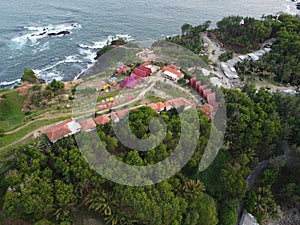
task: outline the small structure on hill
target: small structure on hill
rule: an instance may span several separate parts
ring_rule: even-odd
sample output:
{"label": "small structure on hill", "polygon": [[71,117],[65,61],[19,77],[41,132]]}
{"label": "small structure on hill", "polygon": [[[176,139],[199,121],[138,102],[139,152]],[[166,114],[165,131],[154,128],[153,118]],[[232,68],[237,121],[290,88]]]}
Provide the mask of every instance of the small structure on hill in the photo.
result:
{"label": "small structure on hill", "polygon": [[176,83],[179,79],[184,78],[184,74],[179,70],[181,69],[173,65],[168,65],[170,66],[164,66],[163,69],[163,75],[169,79],[175,81]]}
{"label": "small structure on hill", "polygon": [[54,143],[58,140],[64,137],[80,132],[80,128],[81,128],[80,124],[72,118],[69,119],[58,123],[46,130],[44,132],[52,143]]}
{"label": "small structure on hill", "polygon": [[239,225],[259,225],[257,221],[254,217],[254,216],[249,213],[245,211],[244,212],[240,221]]}

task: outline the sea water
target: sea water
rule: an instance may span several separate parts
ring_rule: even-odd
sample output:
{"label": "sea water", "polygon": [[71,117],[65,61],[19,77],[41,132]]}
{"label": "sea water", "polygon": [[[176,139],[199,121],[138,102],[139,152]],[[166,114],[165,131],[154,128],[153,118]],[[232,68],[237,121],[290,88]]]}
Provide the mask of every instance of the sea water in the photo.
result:
{"label": "sea water", "polygon": [[[33,69],[39,76],[47,81],[54,79],[61,80],[70,80],[74,79],[95,62],[94,58],[97,50],[116,38],[121,37],[127,40],[134,40],[150,44],[152,40],[163,39],[167,36],[178,34],[183,23],[189,23],[196,25],[211,19],[214,27],[216,22],[225,16],[236,15],[260,17],[264,15],[281,12],[296,13],[295,3],[289,0],[225,0],[175,0],[171,1],[163,0],[152,0],[148,1],[138,0],[75,0],[71,1],[51,0],[44,1],[32,0],[13,0],[7,1],[1,0],[0,6],[0,88],[11,87],[19,82],[25,67]],[[68,35],[50,36],[47,33],[57,33],[62,31],[70,31]]]}

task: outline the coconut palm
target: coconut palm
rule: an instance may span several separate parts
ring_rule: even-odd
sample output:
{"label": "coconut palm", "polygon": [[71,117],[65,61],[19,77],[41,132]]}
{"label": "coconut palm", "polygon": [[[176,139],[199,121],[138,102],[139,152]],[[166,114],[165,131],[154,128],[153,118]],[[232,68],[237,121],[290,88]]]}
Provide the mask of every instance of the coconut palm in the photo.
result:
{"label": "coconut palm", "polygon": [[107,216],[112,214],[111,206],[116,205],[117,205],[115,199],[114,201],[113,195],[112,193],[108,193],[104,191],[94,191],[86,197],[85,205],[88,206],[89,209],[92,209],[97,212],[100,212]]}
{"label": "coconut palm", "polygon": [[204,185],[201,181],[197,180],[188,180],[186,181],[185,181],[182,187],[182,195],[185,197],[189,198],[193,198],[201,196],[205,190],[205,186]]}

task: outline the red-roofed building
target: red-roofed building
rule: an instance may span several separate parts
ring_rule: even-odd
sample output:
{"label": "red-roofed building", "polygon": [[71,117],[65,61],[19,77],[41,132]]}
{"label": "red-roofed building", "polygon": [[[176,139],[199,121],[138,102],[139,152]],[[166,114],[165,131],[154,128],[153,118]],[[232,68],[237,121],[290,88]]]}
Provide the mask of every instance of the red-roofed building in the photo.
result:
{"label": "red-roofed building", "polygon": [[165,104],[161,102],[159,102],[155,104],[159,107],[159,110],[160,112],[164,110],[165,108]]}
{"label": "red-roofed building", "polygon": [[87,119],[83,121],[79,122],[79,123],[81,127],[81,131],[91,131],[95,129],[96,125],[96,124],[92,118],[88,118],[90,119]]}
{"label": "red-roofed building", "polygon": [[204,112],[204,114],[210,118],[211,118],[214,112],[214,107],[208,104],[204,104],[200,109]]}
{"label": "red-roofed building", "polygon": [[171,105],[167,100],[166,102],[164,102],[165,107],[166,111],[168,111],[172,109],[173,107]]}
{"label": "red-roofed building", "polygon": [[64,121],[60,122],[46,130],[44,132],[52,143],[53,143],[62,138],[76,133],[80,131],[80,124],[75,121],[71,118]]}
{"label": "red-roofed building", "polygon": [[111,120],[116,123],[120,121],[120,120],[116,112],[111,112],[110,115]]}
{"label": "red-roofed building", "polygon": [[195,88],[198,92],[200,85],[201,87],[201,81],[197,81],[195,87]]}
{"label": "red-roofed building", "polygon": [[107,123],[110,122],[110,117],[109,119],[108,115],[104,114],[106,115],[104,115],[97,117],[94,119],[97,125],[98,123],[98,125],[102,124],[102,125]]}
{"label": "red-roofed building", "polygon": [[181,68],[176,66],[172,64],[168,66],[169,68],[174,70],[179,71],[180,69]]}
{"label": "red-roofed building", "polygon": [[201,85],[203,86],[199,86],[199,88],[197,90],[199,95],[203,96],[203,92],[206,88],[207,90],[207,85]]}
{"label": "red-roofed building", "polygon": [[194,88],[195,88],[196,84],[196,79],[195,78],[191,78],[189,82],[190,86]]}
{"label": "red-roofed building", "polygon": [[[172,80],[176,82],[180,79],[185,77],[184,76],[184,75],[177,67],[173,66],[164,66],[163,68],[164,74],[167,78]],[[173,68],[177,68],[179,70],[177,70]]]}
{"label": "red-roofed building", "polygon": [[216,100],[216,93],[214,92],[207,94],[206,98],[208,103],[208,104],[213,105],[215,104]]}
{"label": "red-roofed building", "polygon": [[128,116],[128,114],[130,110],[131,109],[122,109],[124,110],[120,110],[116,111],[117,114],[119,118],[120,119],[124,118],[127,114]]}
{"label": "red-roofed building", "polygon": [[157,112],[160,112],[160,107],[155,103],[150,103],[146,105],[151,108]]}
{"label": "red-roofed building", "polygon": [[203,90],[203,98],[206,99],[207,99],[207,95],[211,93],[211,89],[208,88],[208,89]]}
{"label": "red-roofed building", "polygon": [[189,102],[184,98],[181,97],[176,99],[166,101],[174,108],[177,108],[184,107],[185,110],[190,109],[193,105],[193,104]]}
{"label": "red-roofed building", "polygon": [[144,66],[140,66],[136,68],[135,67],[134,73],[139,76],[142,77],[146,77],[151,74],[151,69]]}

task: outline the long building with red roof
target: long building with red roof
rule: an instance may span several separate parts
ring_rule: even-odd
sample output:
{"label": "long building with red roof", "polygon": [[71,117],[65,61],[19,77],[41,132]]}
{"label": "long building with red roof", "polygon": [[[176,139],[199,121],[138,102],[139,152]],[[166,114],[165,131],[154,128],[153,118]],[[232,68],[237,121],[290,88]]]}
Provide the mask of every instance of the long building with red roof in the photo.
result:
{"label": "long building with red roof", "polygon": [[181,72],[179,68],[172,65],[168,65],[170,66],[164,66],[163,69],[164,72],[163,72],[166,77],[176,82],[180,79],[183,78],[184,78],[184,74]]}
{"label": "long building with red roof", "polygon": [[44,132],[51,142],[53,143],[62,138],[79,132],[81,127],[80,124],[71,118],[64,121],[58,123],[46,130]]}

